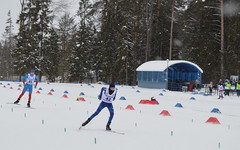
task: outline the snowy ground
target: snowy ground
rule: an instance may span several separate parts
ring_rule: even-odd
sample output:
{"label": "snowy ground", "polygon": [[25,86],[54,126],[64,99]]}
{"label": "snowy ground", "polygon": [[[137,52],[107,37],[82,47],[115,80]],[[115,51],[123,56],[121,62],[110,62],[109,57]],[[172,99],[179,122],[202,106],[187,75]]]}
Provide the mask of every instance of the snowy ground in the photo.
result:
{"label": "snowy ground", "polygon": [[[85,127],[79,131],[78,129],[83,122],[94,112],[100,103],[96,98],[100,91],[102,85],[73,84],[41,83],[37,86],[42,88],[41,93],[37,94],[37,89],[34,89],[31,104],[34,109],[26,108],[28,93],[26,93],[20,102],[21,105],[6,104],[16,100],[21,91],[17,90],[19,83],[9,82],[0,82],[0,93],[1,97],[0,104],[0,150],[78,150],[82,149],[89,150],[158,150],[220,150],[239,150],[240,146],[239,142],[240,136],[240,99],[236,96],[225,97],[223,100],[218,100],[216,96],[204,96],[199,94],[195,95],[191,93],[174,92],[168,91],[164,92],[158,89],[145,89],[136,87],[124,86],[117,86],[118,90],[118,94],[114,103],[115,115],[111,126],[112,130],[125,133],[125,135],[118,134],[105,131],[105,127],[109,116],[108,110],[105,109]],[[159,101],[159,105],[150,105],[138,104],[141,99],[149,99],[153,96]],[[221,124],[213,124],[205,123],[209,117],[217,117]],[[85,93],[86,102],[75,101],[81,92]],[[213,108],[218,108],[223,114],[209,113]],[[159,115],[164,110],[168,110],[171,116],[165,116]],[[65,90],[69,91],[68,98],[62,98]],[[136,110],[126,110],[127,105],[132,105]],[[183,108],[174,107],[176,103],[181,103]],[[127,101],[119,100],[120,96],[125,96]],[[53,95],[48,95],[51,89],[54,89]],[[197,100],[190,100],[190,97],[195,97]],[[165,96],[159,96],[160,92]],[[140,93],[136,92],[138,89]]]}

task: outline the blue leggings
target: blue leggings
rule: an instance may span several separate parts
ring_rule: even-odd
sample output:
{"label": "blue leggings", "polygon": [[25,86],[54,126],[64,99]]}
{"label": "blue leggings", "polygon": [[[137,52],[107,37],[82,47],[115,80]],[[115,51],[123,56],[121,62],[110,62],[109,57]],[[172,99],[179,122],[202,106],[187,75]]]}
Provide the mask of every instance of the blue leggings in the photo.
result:
{"label": "blue leggings", "polygon": [[33,85],[27,84],[26,84],[23,90],[23,94],[28,90],[29,90],[29,94],[31,94],[33,89]]}
{"label": "blue leggings", "polygon": [[100,113],[103,108],[107,107],[110,113],[110,116],[108,122],[111,122],[113,118],[114,114],[114,111],[112,103],[107,103],[102,101],[99,106],[95,113],[90,116],[92,117],[89,117],[91,120]]}

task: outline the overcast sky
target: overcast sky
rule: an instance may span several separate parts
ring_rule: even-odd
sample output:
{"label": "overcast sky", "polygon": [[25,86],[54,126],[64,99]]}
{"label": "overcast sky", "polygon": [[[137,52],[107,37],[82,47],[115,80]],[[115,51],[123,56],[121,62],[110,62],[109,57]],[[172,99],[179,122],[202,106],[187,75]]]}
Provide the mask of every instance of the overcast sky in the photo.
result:
{"label": "overcast sky", "polygon": [[6,25],[6,21],[8,17],[7,15],[9,10],[11,11],[12,20],[14,24],[14,32],[16,32],[18,28],[15,24],[16,24],[16,21],[18,17],[20,10],[20,6],[21,8],[19,0],[1,0],[0,9],[0,37],[2,40],[2,34],[4,33]]}
{"label": "overcast sky", "polygon": [[[16,23],[17,20],[21,10],[20,0],[0,0],[1,4],[0,2],[0,40],[2,40],[2,34],[4,33],[6,25],[6,21],[8,18],[8,16],[7,15],[9,10],[11,11],[11,15],[14,27],[14,29],[13,33],[17,33],[18,29],[18,25]],[[75,15],[78,8],[78,4],[79,0],[53,0],[53,2],[57,2],[61,1],[69,4],[69,7],[67,8],[71,15]]]}

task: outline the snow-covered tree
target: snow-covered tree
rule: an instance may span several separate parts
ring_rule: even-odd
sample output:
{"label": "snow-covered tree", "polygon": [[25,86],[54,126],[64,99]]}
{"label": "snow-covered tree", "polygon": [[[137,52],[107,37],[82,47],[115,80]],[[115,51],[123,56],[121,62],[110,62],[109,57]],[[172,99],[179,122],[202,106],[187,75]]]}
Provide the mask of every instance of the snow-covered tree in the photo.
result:
{"label": "snow-covered tree", "polygon": [[58,69],[60,57],[60,53],[59,38],[54,28],[52,27],[51,31],[50,29],[50,34],[49,41],[47,41],[46,46],[47,52],[46,50],[45,55],[44,60],[45,58],[44,65],[44,72],[47,76],[48,80],[52,81],[50,82],[55,82],[55,79],[58,75]]}
{"label": "snow-covered tree", "polygon": [[46,60],[44,57],[47,50],[47,46],[50,36],[51,25],[53,19],[51,14],[50,7],[51,0],[21,0],[21,12],[19,16],[18,24],[19,22],[19,31],[17,37],[17,48],[13,52],[14,60],[14,67],[17,74],[22,75],[28,71],[32,68],[36,69],[39,74],[40,81],[42,76],[45,70],[43,63],[44,64]]}
{"label": "snow-covered tree", "polygon": [[77,13],[80,18],[80,22],[76,36],[74,42],[75,40],[75,45],[72,50],[72,53],[70,59],[70,72],[69,79],[72,81],[77,81],[82,82],[86,77],[87,79],[90,75],[91,67],[91,63],[90,61],[91,57],[91,53],[93,46],[93,23],[91,18],[92,16],[91,15],[92,5],[89,0],[83,0],[79,2],[79,8],[78,13]]}
{"label": "snow-covered tree", "polygon": [[69,13],[65,13],[59,20],[58,23],[57,32],[60,39],[60,57],[59,69],[59,74],[61,77],[61,82],[65,82],[65,79],[68,77],[69,73],[70,64],[69,62],[69,58],[72,52],[72,50],[75,44],[74,42],[77,28],[76,25],[74,18],[75,17],[71,17]]}
{"label": "snow-covered tree", "polygon": [[6,22],[5,32],[3,34],[3,39],[2,43],[3,45],[1,49],[0,58],[1,58],[0,71],[0,75],[4,77],[6,78],[4,79],[10,80],[10,76],[13,75],[12,67],[13,63],[12,57],[11,56],[11,52],[15,47],[15,41],[14,37],[13,30],[14,29],[11,15],[11,11],[9,9],[8,15],[7,13],[8,18]]}

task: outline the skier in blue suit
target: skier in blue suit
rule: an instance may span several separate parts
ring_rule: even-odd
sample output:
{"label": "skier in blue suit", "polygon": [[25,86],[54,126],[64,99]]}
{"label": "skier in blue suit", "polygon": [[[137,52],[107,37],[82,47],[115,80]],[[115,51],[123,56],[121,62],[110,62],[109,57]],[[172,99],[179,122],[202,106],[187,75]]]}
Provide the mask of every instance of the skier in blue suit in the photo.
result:
{"label": "skier in blue suit", "polygon": [[[36,82],[35,86],[34,86],[36,89],[38,82],[38,80],[35,74],[34,74],[35,72],[32,68],[31,73],[28,74],[24,76],[22,80],[24,85],[24,88],[22,92],[18,98],[14,103],[14,104],[18,104],[20,100],[27,90],[29,90],[29,97],[28,101],[27,106],[30,107],[31,98],[33,86],[34,82]],[[26,79],[26,84],[25,82]]]}
{"label": "skier in blue suit", "polygon": [[98,97],[99,100],[103,100],[102,101],[96,111],[96,112],[91,115],[82,125],[82,127],[86,126],[92,119],[100,113],[103,108],[107,107],[110,113],[110,116],[108,122],[106,126],[106,130],[111,130],[110,125],[112,121],[114,114],[114,109],[112,103],[115,100],[117,92],[117,89],[115,89],[115,84],[113,83],[112,82],[109,86],[109,88],[104,87],[102,88],[99,96]]}

